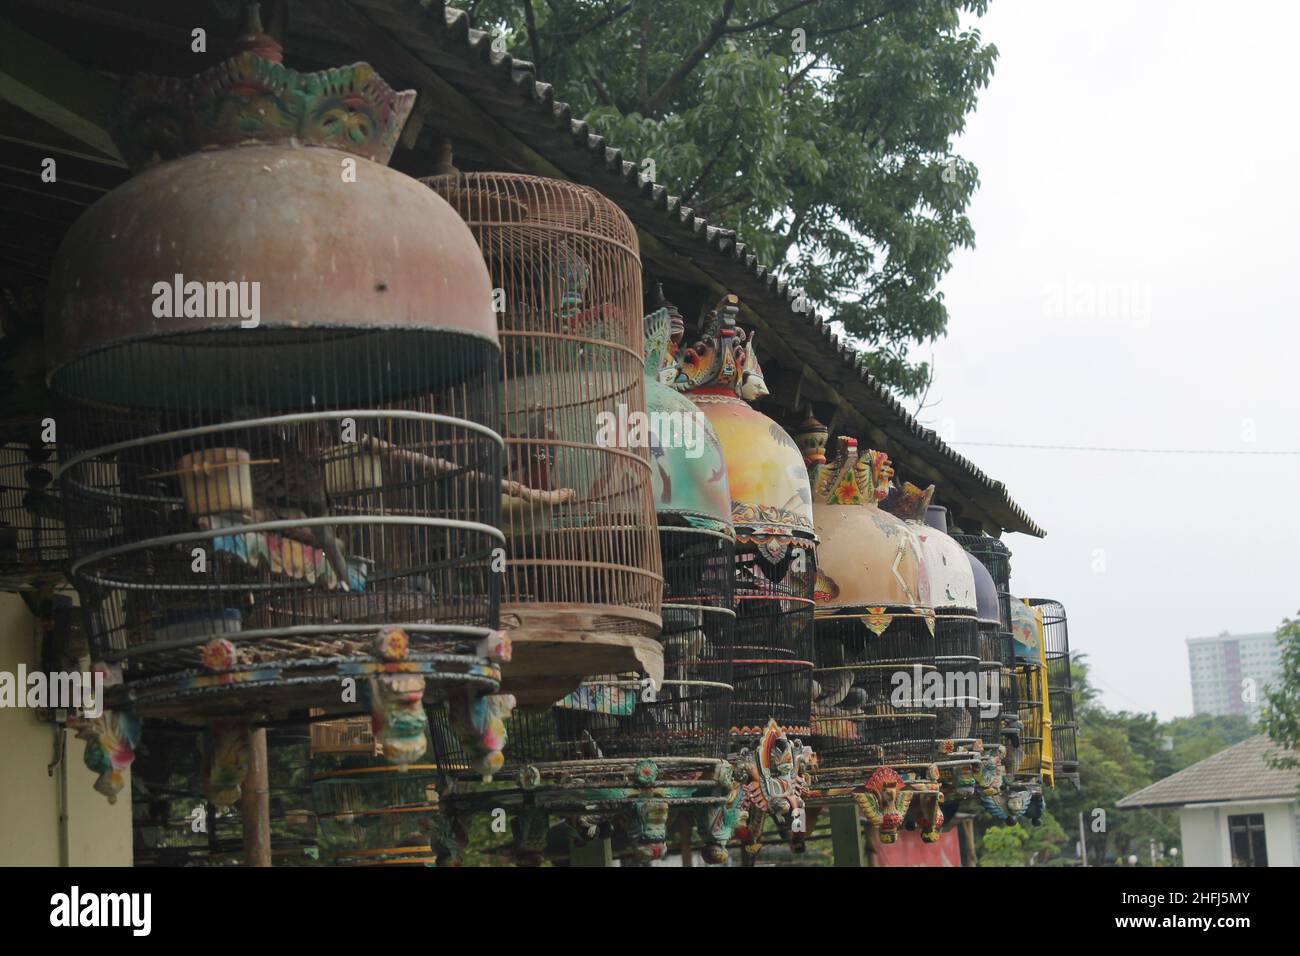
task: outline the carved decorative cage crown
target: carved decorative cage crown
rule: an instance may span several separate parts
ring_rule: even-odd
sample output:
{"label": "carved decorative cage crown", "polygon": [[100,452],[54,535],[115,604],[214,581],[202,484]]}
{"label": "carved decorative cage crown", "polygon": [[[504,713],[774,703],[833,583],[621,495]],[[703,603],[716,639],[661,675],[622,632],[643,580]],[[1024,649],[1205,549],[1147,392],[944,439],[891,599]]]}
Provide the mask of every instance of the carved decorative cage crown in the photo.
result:
{"label": "carved decorative cage crown", "polygon": [[44,427],[39,421],[0,422],[0,588],[21,588],[41,576],[59,572],[65,566],[67,555],[63,506],[54,482],[59,463],[56,445],[43,439]]}
{"label": "carved decorative cage crown", "polygon": [[118,113],[122,148],[143,171],[90,207],[67,234],[54,263],[47,318],[49,381],[59,402],[58,431],[71,566],[97,659],[120,666],[125,683],[111,700],[153,715],[252,715],[311,707],[352,711],[342,680],[374,678],[370,703],[392,759],[408,763],[422,746],[424,683],[495,689],[500,670],[485,656],[498,624],[500,582],[491,565],[500,533],[499,351],[490,280],[470,231],[447,204],[414,180],[384,166],[414,95],[393,93],[364,63],[311,75],[285,68],[275,42],[253,30],[231,60],[188,81],[146,78],[134,80]]}
{"label": "carved decorative cage crown", "polygon": [[521,175],[474,173],[433,177],[424,181],[458,211],[475,236],[495,286],[500,334],[506,479],[501,525],[507,538],[502,621],[514,640],[514,659],[506,671],[506,689],[527,706],[547,705],[575,688],[583,677],[636,670],[660,678],[658,632],[662,581],[650,487],[649,451],[637,422],[646,415],[640,271],[636,231],[617,206],[592,190],[566,182]]}

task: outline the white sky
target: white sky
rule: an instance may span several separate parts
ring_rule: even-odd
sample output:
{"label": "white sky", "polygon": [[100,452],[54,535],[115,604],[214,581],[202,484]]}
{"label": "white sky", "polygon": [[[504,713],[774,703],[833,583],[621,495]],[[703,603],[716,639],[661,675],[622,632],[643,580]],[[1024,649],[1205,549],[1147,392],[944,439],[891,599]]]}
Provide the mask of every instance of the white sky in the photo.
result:
{"label": "white sky", "polygon": [[[979,167],[982,184],[971,207],[978,248],[958,253],[943,286],[951,316],[948,338],[935,347],[936,379],[923,418],[992,476],[1049,532],[1045,540],[1010,534],[1013,592],[1065,602],[1073,648],[1087,653],[1106,706],[1173,716],[1192,713],[1185,637],[1270,631],[1300,608],[1300,457],[1108,454],[977,447],[962,441],[1243,450],[1300,450],[1300,128],[1295,110],[1300,3],[996,0],[978,27],[1000,50],[996,71],[957,149]],[[1093,570],[1096,550],[1104,551],[1104,571]]]}

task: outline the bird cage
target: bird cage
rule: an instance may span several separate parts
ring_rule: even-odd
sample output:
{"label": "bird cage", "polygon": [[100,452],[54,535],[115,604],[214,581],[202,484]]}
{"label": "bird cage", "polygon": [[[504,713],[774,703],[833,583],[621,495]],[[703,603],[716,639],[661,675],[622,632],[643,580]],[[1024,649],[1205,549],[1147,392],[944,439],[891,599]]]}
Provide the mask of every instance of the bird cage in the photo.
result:
{"label": "bird cage", "polygon": [[380,763],[365,766],[313,771],[312,794],[318,825],[321,860],[328,865],[354,867],[434,866],[438,861],[431,837],[438,809],[437,788],[440,768],[435,764],[412,764],[404,769]]}
{"label": "bird cage", "polygon": [[1013,597],[1010,604],[1012,625],[1013,663],[1012,694],[1017,703],[1021,727],[1018,749],[1013,749],[1008,766],[1013,768],[1017,778],[1051,785],[1053,777],[1050,698],[1048,692],[1042,614],[1021,599]]}
{"label": "bird cage", "polygon": [[67,558],[63,506],[53,482],[59,464],[56,447],[49,432],[52,422],[12,421],[0,424],[0,589],[19,589],[36,583],[44,577],[61,573]]}
{"label": "bird cage", "polygon": [[718,434],[727,471],[732,521],[737,537],[735,589],[736,622],[733,665],[732,736],[738,775],[753,782],[743,806],[751,821],[746,831],[744,860],[751,864],[758,850],[763,818],[771,815],[781,833],[799,832],[804,823],[802,796],[813,757],[796,735],[811,734],[813,671],[813,620],[817,557],[808,480],[800,449],[782,427],[749,404],[768,394],[751,335],[738,327],[739,299],[727,294],[689,339],[684,329],[671,349],[677,374],[672,384],[696,405]]}
{"label": "bird cage", "polygon": [[[665,305],[646,316],[645,370],[652,483],[664,580],[661,633],[664,679],[657,685],[631,674],[592,677],[548,709],[516,712],[506,723],[507,777],[528,782],[507,798],[498,787],[485,794],[465,781],[444,796],[451,833],[463,830],[459,821],[483,809],[483,801],[515,808],[515,858],[528,864],[541,862],[552,819],[601,821],[637,860],[653,860],[667,853],[667,833],[698,828],[706,862],[723,862],[730,828],[727,806],[733,799],[729,765],[724,762],[730,723],[735,537],[720,444],[710,425],[688,400],[659,381],[667,360],[673,323],[671,306]],[[448,759],[460,759],[454,748]]]}
{"label": "bird cage", "polygon": [[977,607],[980,705],[976,720],[976,736],[982,743],[986,751],[997,748],[1001,744],[1002,728],[1002,709],[1001,704],[1002,670],[1010,659],[1010,639],[1002,630],[1001,605],[996,585],[986,567],[968,551],[967,556],[975,582]]}
{"label": "bird cage", "polygon": [[[169,721],[152,724],[147,742],[132,765],[133,866],[244,866],[242,822],[239,807],[218,808],[208,800],[204,731]],[[307,723],[287,723],[266,729],[269,839],[273,866],[314,866],[317,852],[316,822],[311,800],[309,740]]]}
{"label": "bird cage", "polygon": [[500,582],[491,562],[500,545],[499,350],[490,281],[472,234],[445,201],[386,164],[416,94],[394,92],[365,64],[306,74],[283,67],[278,44],[260,32],[255,6],[235,57],[188,81],[140,76],[130,84],[117,112],[117,140],[137,175],[93,205],[68,231],[53,266],[47,320],[49,381],[59,403],[58,435],[72,568],[97,658],[123,677],[109,701],[153,716],[199,717],[345,708],[350,683],[373,681],[371,703],[391,760],[409,763],[423,746],[421,697],[449,685],[495,690]]}
{"label": "bird cage", "polygon": [[662,579],[654,528],[649,451],[636,426],[646,413],[638,236],[626,215],[600,193],[568,182],[509,174],[471,173],[435,176],[424,182],[456,209],[475,236],[497,292],[506,466],[502,519],[506,540],[502,621],[514,641],[514,658],[505,673],[505,689],[525,707],[549,705],[590,676],[634,671],[662,678],[658,633]]}
{"label": "bird cage", "polygon": [[[882,768],[897,776],[901,798],[906,802],[923,793],[923,801],[935,805],[933,778],[939,754],[937,728],[939,708],[924,699],[923,687],[937,675],[933,610],[922,601],[920,544],[898,519],[879,510],[878,504],[887,495],[893,470],[886,454],[871,450],[859,458],[857,440],[841,436],[829,464],[824,453],[829,430],[810,416],[803,424],[797,439],[809,468],[818,551],[816,629],[812,743],[819,765],[808,799],[813,820],[823,806],[848,800],[871,808],[878,795],[867,786]],[[883,830],[891,833],[895,822],[892,817]]]}
{"label": "bird cage", "polygon": [[1066,613],[1062,603],[1050,599],[1030,598],[1025,600],[1041,617],[1047,692],[1051,717],[1051,736],[1054,778],[1066,777],[1078,785],[1077,726],[1074,710],[1073,685]]}
{"label": "bird cage", "polygon": [[907,481],[901,488],[895,488],[882,506],[900,519],[917,540],[922,556],[922,590],[935,610],[935,661],[938,672],[936,682],[942,689],[938,703],[936,729],[941,749],[945,783],[952,784],[954,776],[978,765],[982,747],[974,732],[984,703],[978,690],[983,674],[974,577],[966,552],[946,532],[946,509],[931,505],[935,486],[922,489]]}
{"label": "bird cage", "polygon": [[1009,592],[1010,567],[1011,551],[1004,542],[996,538],[981,534],[970,534],[958,532],[950,532],[950,536],[981,563],[990,574],[999,593]]}
{"label": "bird cage", "polygon": [[[313,721],[310,726],[310,747],[312,755],[323,754],[377,756],[382,754],[382,745],[373,732],[372,720],[368,717],[358,717]],[[313,715],[318,717],[324,712],[317,710]]]}

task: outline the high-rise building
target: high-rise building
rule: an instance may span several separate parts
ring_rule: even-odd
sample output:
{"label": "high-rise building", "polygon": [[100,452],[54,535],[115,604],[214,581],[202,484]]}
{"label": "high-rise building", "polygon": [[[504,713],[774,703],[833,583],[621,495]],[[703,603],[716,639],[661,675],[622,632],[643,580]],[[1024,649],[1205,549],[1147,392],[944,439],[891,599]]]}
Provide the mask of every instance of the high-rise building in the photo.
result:
{"label": "high-rise building", "polygon": [[1218,637],[1187,638],[1194,713],[1219,715],[1244,714],[1252,720],[1258,720],[1266,688],[1281,677],[1280,648],[1274,633],[1234,635],[1223,632]]}

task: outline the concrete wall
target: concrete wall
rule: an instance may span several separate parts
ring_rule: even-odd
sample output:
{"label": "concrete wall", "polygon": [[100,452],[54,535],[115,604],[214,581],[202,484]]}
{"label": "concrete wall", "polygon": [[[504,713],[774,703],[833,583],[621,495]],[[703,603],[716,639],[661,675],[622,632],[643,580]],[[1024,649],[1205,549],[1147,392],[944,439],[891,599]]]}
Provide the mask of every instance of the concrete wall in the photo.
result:
{"label": "concrete wall", "polygon": [[[55,749],[55,725],[38,721],[33,710],[0,707],[0,866],[59,866],[60,858],[59,788],[61,767],[52,776],[46,771]],[[129,780],[114,806],[92,788],[97,776],[85,768],[82,758],[84,744],[68,734],[65,763],[68,796],[67,859],[72,866],[129,866],[133,862]],[[20,660],[30,668],[39,668],[35,621],[18,595],[0,593],[0,670],[15,674]]]}
{"label": "concrete wall", "polygon": [[1297,801],[1254,804],[1244,802],[1212,807],[1184,807],[1180,812],[1180,825],[1183,843],[1184,864],[1188,866],[1231,866],[1231,856],[1228,817],[1232,815],[1256,813],[1264,814],[1266,848],[1270,867],[1292,867],[1300,865],[1297,848],[1300,843],[1300,836],[1297,832]]}

